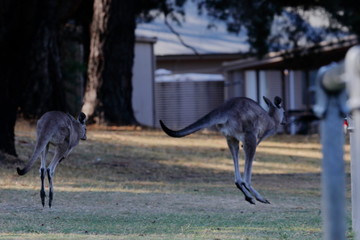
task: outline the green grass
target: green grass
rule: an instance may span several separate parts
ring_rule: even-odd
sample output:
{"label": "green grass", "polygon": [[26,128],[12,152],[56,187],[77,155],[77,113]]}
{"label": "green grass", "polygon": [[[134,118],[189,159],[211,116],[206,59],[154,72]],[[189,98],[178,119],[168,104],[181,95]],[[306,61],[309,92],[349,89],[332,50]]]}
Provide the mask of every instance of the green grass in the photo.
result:
{"label": "green grass", "polygon": [[[297,239],[301,240],[321,239],[320,182],[320,147],[317,136],[276,136],[261,144],[258,151],[254,165],[253,186],[270,201],[270,205],[258,203],[254,205],[248,204],[233,182],[232,162],[224,139],[216,133],[202,133],[179,139],[169,138],[159,131],[126,129],[122,128],[98,129],[89,127],[88,141],[81,142],[71,155],[58,166],[55,178],[55,195],[52,209],[42,207],[40,202],[38,169],[39,163],[25,176],[17,176],[15,168],[25,163],[9,157],[0,159],[0,239],[214,239],[273,240]],[[34,139],[33,127],[23,123],[16,128],[16,136],[17,149],[20,159],[27,161],[33,149]],[[346,146],[347,171],[349,167],[348,145]],[[347,195],[349,203],[349,179]],[[348,239],[354,238],[349,231]]]}

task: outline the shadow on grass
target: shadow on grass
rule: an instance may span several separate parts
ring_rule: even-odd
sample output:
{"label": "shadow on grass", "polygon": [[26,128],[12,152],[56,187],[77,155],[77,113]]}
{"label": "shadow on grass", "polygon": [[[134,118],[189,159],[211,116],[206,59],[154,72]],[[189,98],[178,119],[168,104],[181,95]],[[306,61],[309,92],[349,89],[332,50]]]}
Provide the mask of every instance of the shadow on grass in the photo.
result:
{"label": "shadow on grass", "polygon": [[[2,165],[0,183],[0,234],[0,239],[10,235],[19,234],[19,238],[40,239],[78,239],[247,239],[252,240],[269,239],[321,239],[320,207],[320,158],[318,154],[320,150],[316,136],[309,142],[303,137],[277,136],[266,141],[259,147],[254,165],[253,186],[273,204],[250,205],[246,202],[241,192],[235,187],[232,160],[223,137],[213,134],[196,134],[183,139],[172,139],[157,131],[89,131],[88,141],[81,142],[71,155],[58,166],[55,178],[55,191],[53,209],[42,208],[39,195],[39,186],[38,161],[27,175],[20,177],[16,175],[17,163],[8,162]],[[18,153],[21,159],[28,159],[33,149],[31,145],[34,141],[28,134],[17,138]],[[242,154],[240,163],[243,170],[244,161]]]}

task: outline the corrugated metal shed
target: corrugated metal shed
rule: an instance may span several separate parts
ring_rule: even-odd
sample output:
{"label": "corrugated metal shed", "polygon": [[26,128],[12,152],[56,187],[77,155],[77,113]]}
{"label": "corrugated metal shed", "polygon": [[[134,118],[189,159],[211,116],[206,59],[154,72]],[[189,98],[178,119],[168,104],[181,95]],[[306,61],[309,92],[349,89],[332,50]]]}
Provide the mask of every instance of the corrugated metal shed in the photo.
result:
{"label": "corrugated metal shed", "polygon": [[168,74],[170,75],[157,76],[155,86],[156,122],[159,128],[159,120],[163,120],[170,128],[179,129],[184,127],[194,122],[209,112],[216,107],[223,103],[224,99],[224,80],[222,75],[216,74]]}

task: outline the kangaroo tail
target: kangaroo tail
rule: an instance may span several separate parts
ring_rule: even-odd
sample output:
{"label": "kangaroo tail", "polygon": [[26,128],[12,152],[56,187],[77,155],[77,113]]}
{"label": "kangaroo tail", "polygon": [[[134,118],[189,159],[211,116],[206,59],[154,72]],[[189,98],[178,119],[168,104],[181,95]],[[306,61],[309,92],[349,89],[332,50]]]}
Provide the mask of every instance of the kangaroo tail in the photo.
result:
{"label": "kangaroo tail", "polygon": [[25,175],[31,168],[35,162],[39,157],[39,156],[41,153],[43,149],[38,149],[38,143],[31,158],[27,164],[23,169],[17,168],[17,173],[20,175]]}
{"label": "kangaroo tail", "polygon": [[48,139],[42,139],[42,141],[39,139],[38,139],[32,156],[28,163],[27,164],[23,169],[17,168],[17,173],[20,175],[25,175],[32,167],[35,162],[39,157],[42,152],[44,151],[48,144]]}
{"label": "kangaroo tail", "polygon": [[215,111],[215,110],[201,118],[199,120],[180,130],[176,131],[170,129],[161,121],[163,120],[159,120],[161,127],[166,134],[172,137],[178,137],[178,138],[186,136],[200,130],[214,125],[220,122],[219,115],[218,111]]}
{"label": "kangaroo tail", "polygon": [[24,175],[30,170],[33,165],[36,159],[37,160],[39,156],[39,154],[35,155],[35,153],[27,164],[23,169],[21,169],[18,167],[17,166],[17,171],[18,175]]}
{"label": "kangaroo tail", "polygon": [[17,167],[17,171],[18,175],[23,175],[27,173],[28,171],[28,169],[23,168],[25,169],[19,169],[21,168]]}

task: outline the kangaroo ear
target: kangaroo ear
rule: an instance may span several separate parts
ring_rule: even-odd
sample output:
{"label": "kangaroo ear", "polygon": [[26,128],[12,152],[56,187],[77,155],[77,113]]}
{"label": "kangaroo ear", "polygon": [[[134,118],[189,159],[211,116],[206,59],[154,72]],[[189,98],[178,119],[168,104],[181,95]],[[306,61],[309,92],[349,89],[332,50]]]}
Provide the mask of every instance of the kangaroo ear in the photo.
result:
{"label": "kangaroo ear", "polygon": [[265,102],[268,106],[268,107],[273,106],[273,104],[269,99],[264,96],[263,97],[263,98]]}
{"label": "kangaroo ear", "polygon": [[82,112],[81,112],[78,117],[79,122],[82,124],[84,124],[86,119],[86,115]]}
{"label": "kangaroo ear", "polygon": [[283,100],[279,97],[277,95],[274,99],[274,103],[276,107],[277,106],[278,108],[282,107],[280,105],[282,101]]}

